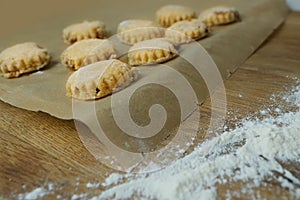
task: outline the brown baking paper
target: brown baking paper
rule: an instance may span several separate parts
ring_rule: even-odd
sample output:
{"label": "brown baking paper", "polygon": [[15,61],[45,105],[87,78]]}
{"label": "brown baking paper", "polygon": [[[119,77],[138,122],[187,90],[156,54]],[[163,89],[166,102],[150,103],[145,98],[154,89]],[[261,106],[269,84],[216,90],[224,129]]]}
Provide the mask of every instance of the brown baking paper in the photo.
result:
{"label": "brown baking paper", "polygon": [[[59,57],[65,46],[61,38],[61,31],[67,25],[75,21],[71,18],[53,16],[53,21],[48,24],[42,22],[34,27],[29,27],[29,33],[22,35],[24,33],[15,33],[15,35],[6,36],[1,36],[0,48],[3,49],[17,41],[35,41],[49,49],[52,55],[52,61],[49,66],[39,72],[13,79],[0,78],[0,99],[14,106],[33,111],[42,111],[61,119],[73,119],[71,100],[65,96],[65,84],[68,77],[72,72],[61,64]],[[211,36],[199,42],[201,43],[213,58],[224,78],[228,78],[240,64],[244,62],[258,47],[283,21],[288,12],[283,0],[266,0],[244,1],[235,0],[237,1],[226,1],[226,5],[230,5],[234,6],[240,11],[242,18],[242,22],[218,28]],[[162,5],[170,3],[170,2],[153,1],[144,9],[138,7],[145,7],[146,5],[139,5],[138,1],[126,2],[126,5],[118,1],[115,5],[120,5],[113,8],[114,2],[104,3],[100,1],[97,6],[97,2],[93,2],[94,5],[90,5],[90,11],[87,18],[100,19],[115,29],[120,21],[122,15],[123,19],[128,19],[136,17],[147,19],[154,19],[155,11]],[[184,4],[192,7],[199,12],[213,5],[219,5],[219,1],[201,2],[194,2],[188,1]],[[168,63],[168,65],[179,68],[186,64],[179,59]],[[199,97],[200,103],[208,94],[199,89],[200,96]],[[106,99],[98,100],[96,104],[100,104],[110,98],[108,96]],[[108,15],[98,17],[102,10]],[[135,5],[133,14],[130,5]],[[80,19],[86,19],[82,13]],[[106,7],[110,9],[116,9],[107,11]],[[97,11],[95,11],[95,7],[98,7]],[[119,16],[114,17],[115,13]],[[224,4],[224,0],[220,3]],[[80,17],[76,16],[75,19]]]}
{"label": "brown baking paper", "polygon": [[[205,69],[213,65],[203,51],[193,56],[198,59],[193,61],[191,56],[200,47],[195,44],[183,45],[180,49],[180,56],[162,65],[145,67],[140,67],[141,78],[126,89],[100,100],[83,102],[66,97],[65,84],[72,71],[61,64],[59,56],[66,47],[61,38],[62,29],[72,23],[87,19],[98,19],[105,22],[113,35],[119,22],[126,19],[155,19],[155,12],[160,6],[175,2],[169,1],[142,1],[132,0],[126,1],[94,1],[82,6],[81,12],[74,13],[70,11],[64,15],[55,16],[28,27],[25,31],[3,36],[0,45],[0,50],[17,42],[34,41],[49,49],[52,56],[52,62],[44,69],[38,72],[13,79],[0,78],[0,99],[14,106],[28,110],[45,112],[55,117],[66,120],[77,119],[84,122],[93,132],[98,130],[99,126],[104,130],[111,141],[118,143],[121,148],[134,152],[147,152],[151,151],[156,141],[165,138],[166,134],[154,136],[147,140],[148,145],[144,145],[144,140],[132,137],[128,140],[116,123],[113,116],[113,109],[128,107],[133,122],[140,126],[147,126],[151,120],[160,116],[149,116],[149,110],[153,104],[158,104],[163,106],[166,111],[156,110],[159,115],[167,114],[167,119],[161,132],[171,132],[196,109],[198,104],[204,101],[209,95],[209,84],[212,89],[221,84],[217,76],[210,76]],[[227,79],[266,39],[283,21],[288,12],[284,0],[259,0],[245,1],[237,0],[215,1],[185,1],[179,3],[191,7],[196,10],[198,14],[203,10],[214,5],[224,4],[236,7],[241,14],[242,22],[214,28],[210,36],[199,42],[206,50],[215,62],[220,73],[221,80]],[[172,87],[182,97],[182,101],[188,102],[193,101],[193,95],[188,95],[176,77],[178,71],[187,81],[195,94],[197,102],[180,104],[173,92],[165,88]],[[203,73],[199,73],[190,62],[197,62]],[[126,94],[134,91],[128,105]],[[161,83],[164,87],[157,84],[146,84],[148,81]],[[137,134],[145,134],[138,131]]]}

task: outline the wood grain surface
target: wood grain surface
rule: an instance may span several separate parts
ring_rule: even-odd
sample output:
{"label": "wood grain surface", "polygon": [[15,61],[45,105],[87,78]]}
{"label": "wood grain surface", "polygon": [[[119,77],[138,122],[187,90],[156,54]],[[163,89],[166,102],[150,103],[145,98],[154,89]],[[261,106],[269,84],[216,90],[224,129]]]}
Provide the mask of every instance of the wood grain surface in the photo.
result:
{"label": "wood grain surface", "polygon": [[[46,197],[55,199],[59,195],[67,200],[74,194],[86,193],[87,197],[91,197],[101,193],[103,189],[101,185],[96,189],[87,189],[86,182],[102,182],[113,170],[103,165],[89,153],[81,142],[75,128],[73,121],[65,121],[54,118],[45,113],[25,111],[0,102],[0,197],[7,199],[16,198],[19,193],[25,193],[31,191],[37,187],[44,186],[53,183],[55,187],[55,193]],[[267,106],[281,104],[280,100],[276,101],[269,98],[274,94],[279,94],[295,85],[295,77],[300,78],[300,13],[291,13],[284,24],[271,36],[269,40],[262,45],[225,83],[227,98],[228,115],[225,124],[230,128],[234,127],[236,123],[243,118],[251,115]],[[262,198],[276,199],[286,197],[290,197],[288,191],[275,182],[271,180],[268,186],[257,188]],[[227,191],[240,191],[246,183],[238,182],[232,182],[225,185],[218,185],[218,198],[224,199]],[[209,121],[210,111],[210,99],[201,106],[203,126]],[[296,176],[300,180],[300,167],[295,163],[281,163]],[[286,105],[285,110],[293,110],[296,108]],[[241,199],[250,199],[250,196],[242,196]],[[200,123],[195,120],[195,124]]]}

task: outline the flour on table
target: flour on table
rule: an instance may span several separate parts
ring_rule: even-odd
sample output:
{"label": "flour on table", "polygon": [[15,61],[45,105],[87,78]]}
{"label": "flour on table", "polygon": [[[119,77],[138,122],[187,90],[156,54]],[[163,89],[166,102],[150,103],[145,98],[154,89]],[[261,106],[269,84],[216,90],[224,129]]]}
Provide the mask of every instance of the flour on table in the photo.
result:
{"label": "flour on table", "polygon": [[[241,127],[235,129],[229,132],[225,132],[219,136],[200,144],[191,154],[175,162],[161,171],[155,172],[145,176],[130,178],[127,182],[109,187],[99,197],[94,197],[93,200],[110,198],[117,199],[124,199],[137,196],[149,199],[217,199],[217,192],[216,183],[225,184],[229,181],[231,182],[240,181],[245,182],[246,186],[240,192],[254,198],[261,198],[260,193],[256,192],[254,193],[252,189],[266,184],[264,180],[268,177],[273,178],[289,191],[292,197],[300,198],[300,180],[279,163],[292,161],[300,164],[300,111],[285,113],[281,113],[280,107],[274,111],[281,114],[277,117],[268,117],[262,120],[257,119],[251,120],[244,120]],[[300,86],[293,88],[293,93],[284,97],[287,103],[291,103],[300,108]],[[115,174],[107,178],[106,182],[112,182],[117,183],[119,179],[123,179],[122,175]],[[238,197],[240,193],[231,194],[228,190],[226,195],[229,199],[233,196]],[[266,109],[260,113],[264,115],[269,114],[270,110]]]}
{"label": "flour on table", "polygon": [[88,188],[98,188],[100,185],[100,183],[87,183],[86,186]]}
{"label": "flour on table", "polygon": [[[240,191],[231,191],[228,189],[225,194],[227,199],[234,197],[238,198],[242,195],[246,195],[250,198],[258,199],[263,198],[259,192],[252,189],[254,188],[267,185],[266,179],[271,177],[290,193],[291,197],[296,199],[300,198],[300,180],[284,167],[281,163],[287,163],[291,162],[300,164],[300,85],[292,89],[290,94],[283,97],[284,101],[295,106],[298,110],[294,112],[285,112],[283,107],[271,108],[273,109],[265,108],[256,114],[264,115],[265,119],[252,119],[246,118],[240,122],[234,130],[224,127],[225,132],[218,136],[202,143],[190,154],[176,161],[171,165],[162,170],[148,174],[139,175],[135,174],[123,174],[113,173],[102,183],[87,183],[85,187],[93,191],[101,187],[107,189],[98,196],[90,197],[89,193],[73,194],[70,199],[91,199],[95,200],[102,199],[129,199],[133,197],[149,199],[180,199],[216,199],[218,194],[216,184],[225,184],[238,181],[245,183],[242,187]],[[30,192],[18,195],[16,199],[37,199],[44,198],[53,193],[55,186],[50,182],[47,186],[37,188]],[[276,113],[277,117],[270,117],[271,112]],[[272,95],[272,99],[276,100],[276,95]],[[58,194],[57,199],[64,198]],[[25,184],[22,188],[26,188]]]}
{"label": "flour on table", "polygon": [[39,187],[35,189],[30,192],[23,194],[19,194],[17,198],[17,199],[21,200],[25,199],[23,200],[28,200],[37,199],[41,198],[49,194],[50,193],[49,190],[46,189],[42,187]]}
{"label": "flour on table", "polygon": [[82,193],[84,194],[73,194],[71,198],[71,200],[76,200],[87,199],[88,194],[86,193]]}

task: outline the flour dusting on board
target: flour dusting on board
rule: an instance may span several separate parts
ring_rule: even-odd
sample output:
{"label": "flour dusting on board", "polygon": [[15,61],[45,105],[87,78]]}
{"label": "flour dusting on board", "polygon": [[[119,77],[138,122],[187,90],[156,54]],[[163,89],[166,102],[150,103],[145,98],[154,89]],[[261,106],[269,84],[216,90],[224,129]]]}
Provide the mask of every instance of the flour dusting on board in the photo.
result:
{"label": "flour dusting on board", "polygon": [[[253,188],[266,185],[268,177],[271,177],[281,184],[281,187],[287,189],[293,197],[300,198],[300,180],[292,173],[284,168],[282,163],[296,162],[300,164],[300,110],[295,112],[283,113],[276,117],[269,117],[262,120],[246,120],[242,122],[242,126],[230,132],[226,132],[219,136],[203,143],[198,147],[191,154],[160,171],[145,176],[130,178],[126,183],[116,184],[115,178],[124,179],[121,175],[114,174],[106,180],[107,183],[111,182],[115,184],[107,186],[107,190],[103,192],[100,196],[92,198],[95,200],[100,199],[124,199],[136,196],[143,197],[148,199],[216,199],[217,195],[217,191],[216,184],[224,184],[237,181],[248,182],[240,193],[231,194],[229,190],[225,196],[230,199],[233,196],[239,197],[242,193],[250,195],[255,198],[260,198],[260,194],[254,194]],[[293,88],[293,93],[283,98],[286,102],[294,104],[300,109],[300,86]],[[276,111],[280,111],[279,107]]]}
{"label": "flour dusting on board", "polygon": [[[171,165],[160,171],[148,174],[137,175],[135,174],[122,174],[112,173],[103,183],[97,182],[89,183],[85,183],[86,188],[94,191],[105,187],[105,191],[96,196],[86,193],[72,195],[70,199],[91,199],[95,200],[102,199],[167,199],[217,199],[218,191],[216,185],[225,184],[232,182],[239,182],[244,183],[241,187],[240,191],[231,191],[229,187],[225,193],[227,199],[244,195],[250,198],[263,199],[260,193],[255,192],[255,188],[267,186],[270,178],[277,183],[289,193],[289,197],[297,199],[300,198],[300,175],[298,171],[288,171],[284,165],[291,163],[295,166],[300,165],[300,85],[293,88],[289,95],[287,95],[282,98],[286,103],[291,105],[296,108],[294,112],[285,112],[283,107],[272,108],[276,117],[271,117],[272,110],[267,108],[256,113],[266,117],[263,119],[244,119],[235,130],[226,131],[221,135],[206,141],[201,144],[189,155],[176,161]],[[34,199],[45,198],[59,188],[56,188],[51,184],[44,187],[39,187],[30,192],[18,195],[18,199]],[[272,95],[271,99],[275,99],[277,95]],[[62,199],[60,195],[55,198]]]}
{"label": "flour dusting on board", "polygon": [[39,199],[51,193],[50,192],[50,191],[43,187],[40,187],[36,188],[30,192],[22,194],[19,194],[17,198],[17,199],[21,200],[25,199],[25,200],[29,199],[27,200],[34,199]]}

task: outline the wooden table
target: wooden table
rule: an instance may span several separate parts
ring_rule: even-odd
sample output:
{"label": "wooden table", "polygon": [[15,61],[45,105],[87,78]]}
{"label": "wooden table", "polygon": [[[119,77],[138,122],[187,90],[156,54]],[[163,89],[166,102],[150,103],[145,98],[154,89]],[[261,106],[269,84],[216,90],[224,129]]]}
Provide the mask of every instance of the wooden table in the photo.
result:
{"label": "wooden table", "polygon": [[[86,182],[102,182],[113,170],[96,161],[92,155],[87,151],[81,142],[72,121],[63,121],[40,112],[32,112],[16,108],[0,101],[0,198],[15,198],[17,194],[31,191],[35,188],[53,183],[55,187],[55,194],[51,195],[54,199],[58,194],[67,198],[74,194],[86,193],[91,196],[101,193],[101,186],[97,189],[87,189]],[[274,93],[279,93],[291,87],[295,82],[294,77],[300,77],[300,13],[291,13],[284,24],[225,82],[229,112],[226,123],[230,127],[234,126],[235,122],[261,109],[271,103],[270,96]],[[256,188],[262,197],[272,198],[276,199],[288,195],[288,191],[282,188],[275,182],[271,182],[269,187]],[[223,185],[218,185],[218,193],[220,198],[225,198],[226,190],[239,191],[245,183],[240,182]],[[283,163],[287,169],[300,179],[300,166],[294,163]],[[203,116],[209,116],[210,109],[209,98],[201,107]],[[287,106],[287,110],[294,109]],[[231,118],[238,115],[237,119]]]}

